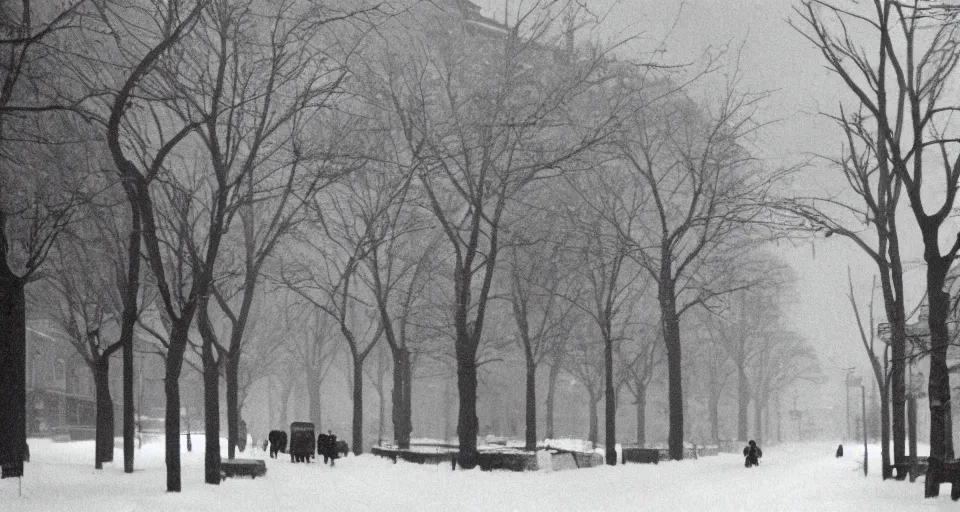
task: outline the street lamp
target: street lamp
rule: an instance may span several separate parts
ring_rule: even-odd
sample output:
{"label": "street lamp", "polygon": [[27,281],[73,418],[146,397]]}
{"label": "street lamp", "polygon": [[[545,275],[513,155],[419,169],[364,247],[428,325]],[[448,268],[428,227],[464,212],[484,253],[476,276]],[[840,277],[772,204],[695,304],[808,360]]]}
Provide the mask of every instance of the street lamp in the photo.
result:
{"label": "street lamp", "polygon": [[844,373],[844,384],[846,396],[846,415],[845,419],[846,427],[846,435],[842,437],[844,441],[850,436],[851,429],[850,426],[850,403],[849,390],[851,386],[851,374],[856,367],[850,367],[848,368],[840,368]]}

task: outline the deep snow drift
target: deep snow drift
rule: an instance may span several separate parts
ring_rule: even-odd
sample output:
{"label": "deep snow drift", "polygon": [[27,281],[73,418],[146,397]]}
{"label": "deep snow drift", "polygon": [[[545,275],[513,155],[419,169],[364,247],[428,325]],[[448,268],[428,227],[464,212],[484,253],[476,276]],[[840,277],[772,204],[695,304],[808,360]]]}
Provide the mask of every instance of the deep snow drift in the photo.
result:
{"label": "deep snow drift", "polygon": [[292,510],[397,511],[617,510],[696,511],[733,510],[850,511],[960,509],[949,497],[949,484],[945,484],[938,499],[923,499],[923,478],[915,482],[882,482],[879,477],[879,446],[871,446],[869,478],[862,475],[862,446],[846,445],[844,459],[834,458],[835,443],[765,446],[760,468],[744,469],[742,457],[730,454],[656,465],[633,465],[550,472],[515,473],[511,472],[451,471],[449,465],[424,466],[401,462],[395,463],[370,455],[340,459],[333,468],[321,464],[291,464],[288,455],[274,461],[259,451],[255,458],[267,458],[267,477],[229,479],[219,486],[203,485],[203,438],[194,438],[193,452],[183,454],[183,493],[166,493],[162,442],[146,444],[137,453],[137,470],[132,476],[122,473],[122,450],[115,450],[115,461],[100,472],[93,469],[93,442],[56,443],[35,439],[30,441],[32,462],[28,463],[20,497],[17,480],[0,480],[0,510],[89,512],[136,511]]}

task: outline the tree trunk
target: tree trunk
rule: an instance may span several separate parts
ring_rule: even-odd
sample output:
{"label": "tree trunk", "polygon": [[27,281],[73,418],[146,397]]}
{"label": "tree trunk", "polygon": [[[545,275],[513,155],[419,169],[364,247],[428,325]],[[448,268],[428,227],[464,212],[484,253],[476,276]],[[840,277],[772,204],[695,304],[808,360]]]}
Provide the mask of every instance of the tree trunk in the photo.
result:
{"label": "tree trunk", "polygon": [[134,445],[135,431],[134,408],[134,331],[138,315],[137,299],[140,287],[141,243],[141,231],[140,213],[129,185],[124,186],[131,209],[131,230],[129,234],[127,250],[127,277],[125,285],[120,340],[122,345],[123,369],[123,437],[124,473],[132,473],[134,469]]}
{"label": "tree trunk", "polygon": [[310,420],[316,427],[319,431],[323,432],[322,423],[321,394],[320,389],[319,374],[320,372],[318,368],[308,367],[306,373],[306,382],[308,395],[309,415]]}
{"label": "tree trunk", "polygon": [[180,435],[180,400],[179,379],[182,367],[183,353],[184,348],[177,347],[175,338],[171,335],[171,346],[168,352],[165,364],[165,375],[164,388],[166,401],[165,408],[165,456],[167,487],[167,492],[181,492]]}
{"label": "tree trunk", "polygon": [[536,397],[536,366],[528,355],[526,363],[526,418],[525,441],[524,449],[531,451],[536,450],[537,436]]}
{"label": "tree trunk", "polygon": [[288,404],[293,388],[293,383],[294,379],[291,375],[286,380],[281,383],[282,386],[279,406],[280,410],[279,416],[280,424],[279,426],[281,430],[287,430],[290,424],[288,420]]}
{"label": "tree trunk", "polygon": [[949,305],[949,294],[943,291],[944,283],[950,263],[940,256],[936,258],[927,258],[927,282],[929,306],[929,325],[931,344],[928,390],[930,413],[930,456],[946,460],[953,458],[952,433],[950,422],[951,407],[950,400],[949,375],[947,364],[947,351],[949,339],[946,323]]}
{"label": "tree trunk", "polygon": [[26,443],[26,329],[24,284],[9,268],[5,253],[0,260],[0,334],[0,369],[0,408],[3,412],[0,416],[0,466],[2,466],[2,478],[23,476],[23,460]]}
{"label": "tree trunk", "polygon": [[96,398],[96,422],[95,445],[95,469],[102,469],[102,462],[109,462],[113,461],[114,415],[113,406],[109,386],[109,356],[101,356],[96,362],[93,367]]}
{"label": "tree trunk", "polygon": [[449,380],[447,380],[445,385],[444,394],[444,440],[448,441],[453,437],[452,420],[453,396],[451,384]]}
{"label": "tree trunk", "polygon": [[[906,420],[905,416],[906,400],[906,361],[905,308],[903,296],[903,271],[900,253],[896,217],[891,215],[888,220],[889,236],[889,246],[887,251],[890,263],[889,278],[885,279],[887,273],[881,268],[881,286],[887,311],[887,319],[891,329],[891,389],[888,389],[888,405],[891,409],[892,419],[893,455],[895,463],[900,464],[910,463],[905,454],[906,434]],[[903,480],[907,475],[907,471],[898,471],[897,480]]]}
{"label": "tree trunk", "polygon": [[595,398],[591,392],[589,399],[589,425],[588,440],[595,446],[598,442],[598,408],[599,398]]}
{"label": "tree trunk", "polygon": [[679,322],[674,312],[673,316],[664,319],[664,338],[666,346],[668,370],[668,386],[669,420],[668,443],[669,457],[673,460],[683,460],[684,425],[683,400]]}
{"label": "tree trunk", "polygon": [[477,437],[479,430],[479,423],[477,415],[477,370],[475,361],[476,349],[468,336],[458,335],[456,346],[457,358],[457,381],[459,401],[457,432],[459,445],[458,464],[465,469],[473,469],[478,463]]}
{"label": "tree trunk", "polygon": [[684,448],[684,419],[682,373],[681,342],[679,316],[677,312],[675,284],[671,276],[672,270],[670,265],[669,252],[665,246],[662,252],[661,272],[658,281],[658,300],[661,311],[661,320],[663,336],[667,355],[669,417],[668,434],[668,447],[670,460],[682,460]]}
{"label": "tree trunk", "polygon": [[220,432],[219,387],[219,362],[214,354],[214,345],[205,335],[202,350],[204,393],[205,460],[205,484],[220,485],[220,480],[221,464],[219,438]]}
{"label": "tree trunk", "polygon": [[750,398],[745,367],[738,367],[738,441],[745,442],[749,439],[748,410]]}
{"label": "tree trunk", "polygon": [[239,386],[239,354],[231,354],[226,357],[225,363],[226,399],[228,454],[228,459],[234,459],[239,441],[239,427],[240,417],[239,394],[238,390]]}
{"label": "tree trunk", "polygon": [[555,364],[550,367],[548,375],[548,384],[546,400],[545,438],[550,439],[555,439],[554,419],[555,413],[555,399],[556,385],[560,370],[560,364]]}
{"label": "tree trunk", "polygon": [[716,393],[711,391],[709,399],[708,410],[710,425],[711,438],[714,443],[719,445],[719,402],[720,396]]}
{"label": "tree trunk", "polygon": [[636,408],[637,434],[637,443],[640,448],[645,447],[646,436],[645,421],[646,397],[646,386],[642,385],[638,383],[637,387]]}
{"label": "tree trunk", "polygon": [[363,452],[363,382],[362,361],[354,357],[353,394],[353,418],[352,433],[353,453],[360,456]]}
{"label": "tree trunk", "polygon": [[393,370],[392,409],[392,419],[395,443],[399,449],[409,449],[412,430],[412,371],[409,350],[404,347],[399,347],[392,351],[394,365]]}
{"label": "tree trunk", "polygon": [[609,333],[605,338],[605,348],[604,352],[605,368],[605,388],[604,392],[605,398],[605,463],[612,466],[617,464],[616,447],[616,418],[617,400],[613,377],[613,343]]}
{"label": "tree trunk", "polygon": [[881,384],[881,391],[880,395],[881,405],[881,445],[882,477],[884,480],[892,477],[892,473],[890,451],[890,401],[889,390]]}
{"label": "tree trunk", "polygon": [[753,438],[757,443],[762,445],[763,441],[762,423],[763,411],[760,399],[757,396],[754,401],[754,414],[755,432]]}

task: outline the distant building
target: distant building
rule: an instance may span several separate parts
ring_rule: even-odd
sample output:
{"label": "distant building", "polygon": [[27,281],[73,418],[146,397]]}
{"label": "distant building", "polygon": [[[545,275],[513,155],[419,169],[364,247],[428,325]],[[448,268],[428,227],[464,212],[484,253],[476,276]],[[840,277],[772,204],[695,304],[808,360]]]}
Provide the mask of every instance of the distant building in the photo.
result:
{"label": "distant building", "polygon": [[[96,406],[94,381],[90,369],[54,322],[42,320],[35,320],[27,322],[26,351],[26,427],[28,437],[41,437],[59,435],[70,435],[72,439],[93,439],[96,419]],[[117,395],[120,391],[120,370],[111,373],[111,390],[117,412]]]}

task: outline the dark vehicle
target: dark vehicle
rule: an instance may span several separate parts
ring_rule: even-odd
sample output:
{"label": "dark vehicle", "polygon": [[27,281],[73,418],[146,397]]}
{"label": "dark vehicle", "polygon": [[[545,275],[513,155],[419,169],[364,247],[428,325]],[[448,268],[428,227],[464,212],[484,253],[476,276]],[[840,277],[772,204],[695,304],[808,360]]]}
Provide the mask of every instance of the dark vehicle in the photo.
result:
{"label": "dark vehicle", "polygon": [[316,448],[316,441],[314,424],[309,422],[294,422],[291,424],[290,439],[290,447],[289,451],[292,462],[309,462],[314,455]]}

